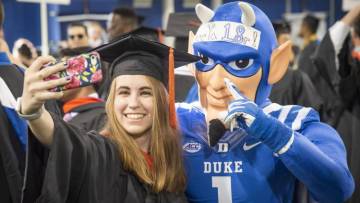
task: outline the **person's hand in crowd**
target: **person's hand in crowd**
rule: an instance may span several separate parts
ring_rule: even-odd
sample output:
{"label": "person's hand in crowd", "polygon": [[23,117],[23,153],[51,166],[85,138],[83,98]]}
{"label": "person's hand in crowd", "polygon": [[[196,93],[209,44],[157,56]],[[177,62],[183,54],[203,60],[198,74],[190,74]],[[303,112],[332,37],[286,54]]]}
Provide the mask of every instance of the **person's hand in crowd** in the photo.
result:
{"label": "person's hand in crowd", "polygon": [[352,26],[355,20],[360,14],[360,4],[356,6],[349,11],[341,20],[343,22],[347,25],[350,26]]}
{"label": "person's hand in crowd", "polygon": [[50,89],[59,86],[67,84],[71,79],[67,77],[53,80],[45,81],[43,79],[53,74],[65,69],[67,65],[63,63],[59,63],[51,66],[43,67],[47,64],[55,61],[55,58],[49,56],[39,57],[25,72],[24,85],[21,104],[21,113],[26,115],[33,114],[41,109],[45,101],[53,99],[59,99],[63,96],[63,92],[51,92]]}

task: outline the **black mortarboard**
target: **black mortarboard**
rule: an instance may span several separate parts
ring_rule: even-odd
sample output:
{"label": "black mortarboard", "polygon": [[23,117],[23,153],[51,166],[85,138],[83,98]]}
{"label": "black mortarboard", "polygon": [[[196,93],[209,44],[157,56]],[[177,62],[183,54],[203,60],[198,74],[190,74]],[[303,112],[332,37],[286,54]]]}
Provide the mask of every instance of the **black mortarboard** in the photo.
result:
{"label": "black mortarboard", "polygon": [[168,36],[181,37],[188,37],[189,33],[189,31],[196,33],[196,32],[198,28],[201,24],[201,22],[197,17],[195,13],[187,12],[188,13],[183,12],[181,13],[172,13],[170,14],[165,34]]}
{"label": "black mortarboard", "polygon": [[[110,70],[110,75],[112,79],[119,75],[129,74],[136,75],[146,75],[154,77],[167,85],[166,76],[169,69],[168,65],[169,61],[169,52],[172,48],[157,42],[147,40],[138,36],[128,34],[117,40],[107,44],[98,47],[93,50],[99,52],[101,59],[112,64]],[[201,58],[181,51],[174,50],[174,67],[179,67],[198,60]]]}
{"label": "black mortarboard", "polygon": [[201,24],[201,22],[197,17],[195,13],[187,12],[183,12],[181,13],[172,13],[170,14],[165,35],[168,36],[172,36],[176,37],[175,44],[175,48],[179,50],[182,50],[187,51],[188,49],[188,40],[189,30],[196,34],[196,32],[198,28]]}
{"label": "black mortarboard", "polygon": [[94,49],[96,51],[100,54],[102,60],[112,63],[109,72],[111,80],[120,75],[144,75],[153,77],[162,82],[166,86],[168,86],[170,111],[170,123],[174,128],[176,124],[174,103],[175,99],[174,80],[174,68],[199,60],[200,58],[197,56],[192,55],[185,52],[175,50],[172,48],[157,42],[147,40],[138,36],[128,34],[130,35],[125,35],[121,38],[108,44],[103,45]]}

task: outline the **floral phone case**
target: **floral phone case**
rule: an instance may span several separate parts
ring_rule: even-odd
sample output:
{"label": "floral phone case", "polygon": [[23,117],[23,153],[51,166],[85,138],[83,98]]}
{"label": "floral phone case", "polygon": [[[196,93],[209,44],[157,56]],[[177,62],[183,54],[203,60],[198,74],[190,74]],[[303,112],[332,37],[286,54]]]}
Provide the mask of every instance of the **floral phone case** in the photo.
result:
{"label": "floral phone case", "polygon": [[51,80],[57,79],[65,77],[70,76],[70,82],[63,86],[59,86],[55,88],[51,89],[51,91],[60,91],[77,88],[86,86],[100,82],[102,79],[102,74],[100,58],[99,53],[95,52],[88,53],[82,54],[78,56],[67,59],[68,68],[55,74],[50,75],[49,77],[45,78],[46,81]]}

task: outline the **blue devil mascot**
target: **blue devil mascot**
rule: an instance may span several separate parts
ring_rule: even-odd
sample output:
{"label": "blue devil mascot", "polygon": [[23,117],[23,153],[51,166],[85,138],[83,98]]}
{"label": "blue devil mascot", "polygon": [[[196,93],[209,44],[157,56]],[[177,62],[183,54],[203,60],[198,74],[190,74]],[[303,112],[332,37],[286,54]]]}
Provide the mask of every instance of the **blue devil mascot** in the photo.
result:
{"label": "blue devil mascot", "polygon": [[199,3],[196,7],[196,13],[202,23],[195,36],[190,36],[194,55],[201,56],[202,60],[196,63],[194,73],[198,84],[199,102],[188,104],[177,104],[177,111],[180,127],[183,134],[183,146],[187,171],[188,183],[186,192],[189,202],[209,202],[229,203],[252,202],[256,203],[293,202],[295,197],[295,186],[298,181],[305,185],[312,199],[319,202],[342,202],[350,197],[354,189],[354,182],[347,165],[344,145],[336,131],[329,126],[319,121],[318,113],[312,109],[294,105],[284,106],[271,102],[268,98],[272,85],[282,78],[288,66],[291,43],[289,42],[277,47],[276,37],[271,23],[267,16],[256,6],[243,2],[233,2],[222,5],[215,12]]}

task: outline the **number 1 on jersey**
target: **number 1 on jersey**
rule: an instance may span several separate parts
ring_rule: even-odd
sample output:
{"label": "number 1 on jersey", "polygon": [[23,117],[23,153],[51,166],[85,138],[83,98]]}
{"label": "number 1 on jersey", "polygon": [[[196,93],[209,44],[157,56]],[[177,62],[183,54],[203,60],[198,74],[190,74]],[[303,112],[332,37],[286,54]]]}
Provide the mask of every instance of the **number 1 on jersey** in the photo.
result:
{"label": "number 1 on jersey", "polygon": [[232,198],[231,181],[231,177],[229,176],[213,176],[212,179],[212,187],[218,189],[218,203],[232,203]]}

